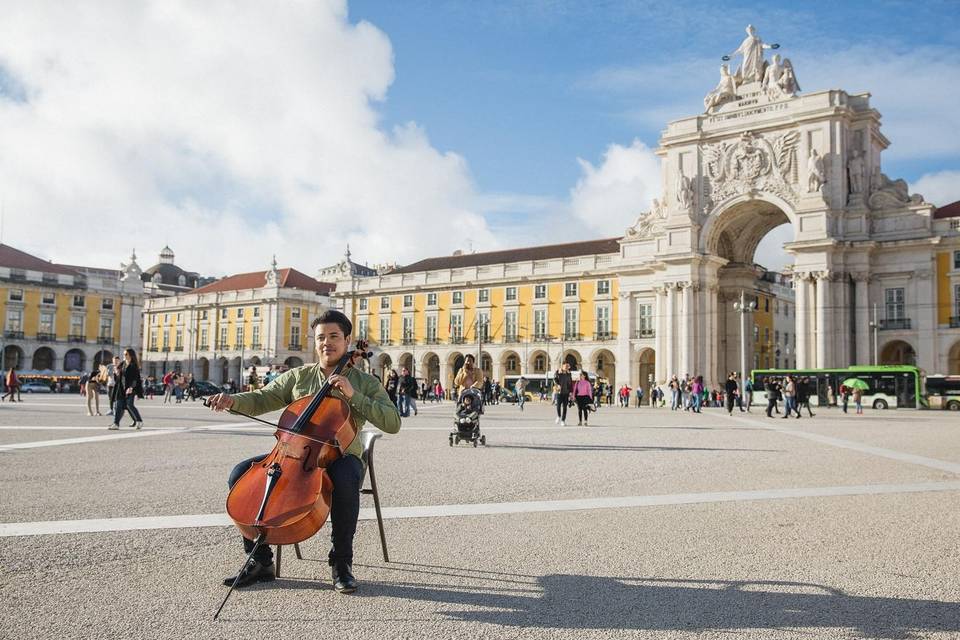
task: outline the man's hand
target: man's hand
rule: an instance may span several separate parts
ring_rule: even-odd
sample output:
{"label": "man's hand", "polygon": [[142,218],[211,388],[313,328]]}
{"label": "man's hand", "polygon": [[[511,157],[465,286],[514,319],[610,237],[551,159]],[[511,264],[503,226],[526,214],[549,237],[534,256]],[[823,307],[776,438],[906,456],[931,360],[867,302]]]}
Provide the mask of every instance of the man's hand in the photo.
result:
{"label": "man's hand", "polygon": [[351,383],[345,376],[339,375],[333,375],[328,380],[332,387],[340,391],[347,400],[350,400],[354,394],[354,389]]}
{"label": "man's hand", "polygon": [[226,411],[232,408],[234,400],[230,394],[226,393],[219,393],[209,398],[207,402],[208,406],[214,411],[219,412]]}

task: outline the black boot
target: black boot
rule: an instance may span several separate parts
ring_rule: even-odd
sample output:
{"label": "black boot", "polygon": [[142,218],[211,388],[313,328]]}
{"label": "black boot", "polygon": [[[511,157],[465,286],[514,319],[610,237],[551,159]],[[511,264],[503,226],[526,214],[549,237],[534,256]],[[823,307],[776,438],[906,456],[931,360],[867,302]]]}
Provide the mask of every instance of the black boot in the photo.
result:
{"label": "black boot", "polygon": [[357,584],[352,572],[352,566],[349,564],[342,564],[338,565],[331,566],[333,583],[334,588],[337,592],[346,594],[355,592],[357,588]]}
{"label": "black boot", "polygon": [[240,572],[238,580],[236,575],[228,577],[223,580],[223,584],[228,587],[233,585],[236,579],[236,587],[240,588],[256,582],[266,582],[275,580],[274,566],[272,562],[268,564],[263,564],[255,558],[251,558]]}

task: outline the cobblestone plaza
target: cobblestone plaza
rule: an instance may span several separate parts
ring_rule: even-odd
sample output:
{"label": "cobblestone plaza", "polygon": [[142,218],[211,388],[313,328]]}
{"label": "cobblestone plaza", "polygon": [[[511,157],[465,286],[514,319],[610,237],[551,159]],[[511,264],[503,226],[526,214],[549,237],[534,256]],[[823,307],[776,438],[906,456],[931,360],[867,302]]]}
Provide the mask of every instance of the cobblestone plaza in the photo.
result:
{"label": "cobblestone plaza", "polygon": [[[247,637],[283,626],[289,634],[318,635],[334,617],[344,631],[357,637],[746,638],[953,638],[960,634],[960,595],[957,500],[960,495],[960,430],[945,412],[872,412],[860,417],[823,409],[815,419],[769,421],[758,412],[728,416],[719,409],[696,415],[664,409],[602,407],[586,428],[555,426],[547,404],[491,406],[481,421],[488,447],[447,446],[452,404],[430,404],[377,445],[376,460],[391,562],[383,562],[371,502],[365,497],[357,538],[357,597],[340,596],[330,589],[325,531],[304,545],[304,561],[285,554],[281,579],[237,592],[216,624],[211,617],[224,593],[218,578],[235,570],[239,548],[236,531],[223,514],[226,474],[236,460],[268,450],[273,441],[269,427],[211,414],[197,404],[141,403],[146,429],[107,433],[99,418],[86,418],[77,397],[31,396],[22,405],[0,404],[0,446],[5,500],[2,553],[3,637],[27,638]],[[410,460],[426,458],[431,464],[412,466]]]}

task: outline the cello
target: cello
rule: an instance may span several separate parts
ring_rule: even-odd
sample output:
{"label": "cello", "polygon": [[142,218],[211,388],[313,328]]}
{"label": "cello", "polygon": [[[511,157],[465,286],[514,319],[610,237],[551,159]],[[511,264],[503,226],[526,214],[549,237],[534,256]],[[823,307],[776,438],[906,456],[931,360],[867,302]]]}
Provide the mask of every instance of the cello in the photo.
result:
{"label": "cello", "polygon": [[[330,394],[334,387],[326,380],[321,389],[311,396],[304,396],[286,406],[276,426],[276,443],[272,451],[261,460],[252,464],[231,488],[226,501],[227,513],[244,537],[255,541],[247,561],[262,544],[293,544],[309,539],[324,525],[330,513],[333,484],[325,469],[345,452],[359,433],[350,418],[350,407],[346,401]],[[355,349],[344,354],[331,375],[339,375],[362,359],[370,357],[365,340],[358,340]],[[216,619],[236,585],[236,579],[213,618]],[[257,419],[231,409],[231,413]]]}

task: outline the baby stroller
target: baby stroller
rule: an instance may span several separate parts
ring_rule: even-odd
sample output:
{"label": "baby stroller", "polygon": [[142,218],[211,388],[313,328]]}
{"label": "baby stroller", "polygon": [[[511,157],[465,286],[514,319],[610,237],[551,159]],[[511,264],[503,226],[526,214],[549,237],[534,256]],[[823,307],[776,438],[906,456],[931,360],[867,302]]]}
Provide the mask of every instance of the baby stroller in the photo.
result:
{"label": "baby stroller", "polygon": [[486,436],[480,434],[480,421],[479,417],[482,412],[481,395],[476,389],[468,389],[463,392],[457,402],[456,413],[454,423],[456,430],[449,433],[449,443],[451,447],[463,441],[472,443],[475,448],[479,444],[486,445]]}

